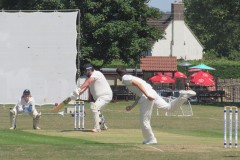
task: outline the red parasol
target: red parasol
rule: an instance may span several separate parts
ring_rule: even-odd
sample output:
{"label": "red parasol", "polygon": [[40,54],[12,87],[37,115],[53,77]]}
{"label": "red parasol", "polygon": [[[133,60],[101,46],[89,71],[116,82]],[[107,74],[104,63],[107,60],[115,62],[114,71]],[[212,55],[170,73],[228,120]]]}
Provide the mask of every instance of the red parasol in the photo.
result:
{"label": "red parasol", "polygon": [[191,76],[190,74],[190,78],[198,78],[196,79],[204,78],[208,78],[213,79],[214,77],[208,72],[198,71],[200,72],[193,73]]}
{"label": "red parasol", "polygon": [[214,86],[215,85],[215,81],[214,83],[213,79],[204,77],[198,78],[199,77],[194,77],[191,81],[190,79],[190,83],[193,83],[197,85],[204,86]]}
{"label": "red parasol", "polygon": [[184,79],[188,77],[183,73],[178,71],[174,73],[174,77],[177,78],[184,78]]}
{"label": "red parasol", "polygon": [[158,75],[154,76],[148,79],[152,82],[167,83],[175,83],[175,80],[168,76],[162,75]]}

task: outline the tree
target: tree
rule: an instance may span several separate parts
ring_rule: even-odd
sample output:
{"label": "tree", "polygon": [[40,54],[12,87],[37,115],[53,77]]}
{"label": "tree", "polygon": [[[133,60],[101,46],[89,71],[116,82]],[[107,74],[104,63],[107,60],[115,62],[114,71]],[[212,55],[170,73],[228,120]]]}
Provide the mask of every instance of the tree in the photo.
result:
{"label": "tree", "polygon": [[61,0],[28,0],[1,0],[2,2],[2,8],[6,10],[42,10],[46,9],[49,10],[60,9],[64,9],[64,5]]}
{"label": "tree", "polygon": [[237,56],[240,57],[240,33],[239,35],[240,29],[240,2],[235,0],[222,1],[220,0],[184,0],[185,6],[186,6],[186,10],[185,14],[187,23],[197,36],[206,48],[206,52],[210,52],[215,54],[219,57],[226,57],[230,59]]}
{"label": "tree", "polygon": [[93,62],[97,62],[99,68],[111,62],[112,60],[119,59],[131,65],[131,64],[135,66],[135,62],[143,51],[148,51],[152,46],[151,42],[163,38],[163,34],[159,29],[147,24],[147,19],[152,18],[158,18],[162,15],[159,10],[155,8],[150,8],[147,4],[148,0],[71,0],[44,0],[40,1],[36,0],[2,0],[2,7],[5,9],[26,9],[46,10],[55,9],[74,9],[79,8],[81,13],[80,25],[81,31],[80,43],[81,63]]}
{"label": "tree", "polygon": [[148,51],[151,47],[151,41],[156,40],[162,38],[162,33],[158,29],[148,25],[146,20],[149,18],[160,17],[160,12],[156,9],[150,8],[146,5],[147,1],[145,0],[99,0],[85,1],[87,0],[77,3],[81,11],[81,37],[81,56],[84,61],[98,61],[100,66],[110,63],[113,59],[120,59],[129,64],[129,63],[134,62],[138,59],[139,55],[142,51]]}

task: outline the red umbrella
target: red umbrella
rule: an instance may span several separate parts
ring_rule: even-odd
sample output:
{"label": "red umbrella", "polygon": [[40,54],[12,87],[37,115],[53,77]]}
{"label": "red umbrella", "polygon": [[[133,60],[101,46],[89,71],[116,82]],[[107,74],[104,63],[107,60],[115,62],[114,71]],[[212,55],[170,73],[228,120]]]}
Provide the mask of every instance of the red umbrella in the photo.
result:
{"label": "red umbrella", "polygon": [[197,85],[204,86],[214,86],[215,85],[215,81],[214,83],[213,79],[204,77],[200,78],[197,77],[193,78],[191,81],[190,79],[190,83],[193,83]]}
{"label": "red umbrella", "polygon": [[213,79],[214,77],[208,72],[198,71],[200,72],[193,73],[191,76],[190,74],[190,78],[198,78],[196,79],[204,78],[208,78]]}
{"label": "red umbrella", "polygon": [[168,76],[162,75],[158,75],[154,76],[148,79],[152,82],[167,83],[175,83],[175,80]]}
{"label": "red umbrella", "polygon": [[184,79],[188,77],[183,73],[178,71],[174,73],[174,77],[177,78],[184,78]]}

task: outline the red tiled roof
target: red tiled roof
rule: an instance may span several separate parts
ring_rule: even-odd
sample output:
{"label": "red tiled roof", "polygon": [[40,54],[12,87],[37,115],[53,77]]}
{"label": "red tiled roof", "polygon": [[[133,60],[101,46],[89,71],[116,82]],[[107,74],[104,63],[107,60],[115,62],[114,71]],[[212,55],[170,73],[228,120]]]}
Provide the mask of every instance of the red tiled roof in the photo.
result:
{"label": "red tiled roof", "polygon": [[145,56],[147,57],[142,57],[140,60],[140,69],[142,69],[144,71],[159,71],[157,72],[166,71],[177,71],[177,58],[174,56],[171,57],[167,56]]}

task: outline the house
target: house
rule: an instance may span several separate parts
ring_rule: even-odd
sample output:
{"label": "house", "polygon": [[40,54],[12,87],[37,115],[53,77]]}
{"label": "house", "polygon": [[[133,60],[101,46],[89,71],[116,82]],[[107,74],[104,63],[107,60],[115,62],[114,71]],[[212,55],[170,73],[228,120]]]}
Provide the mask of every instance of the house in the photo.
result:
{"label": "house", "polygon": [[179,59],[192,60],[197,60],[202,59],[203,55],[203,51],[204,47],[203,46],[188,26],[185,22],[184,19],[184,4],[181,2],[175,2],[174,4],[173,2],[171,7],[172,9],[171,13],[165,13],[162,18],[161,20],[148,20],[148,24],[155,26],[157,26],[162,30],[165,32],[165,39],[161,39],[157,41],[153,44],[152,50],[149,51],[148,55],[153,56],[176,56],[178,60]]}

